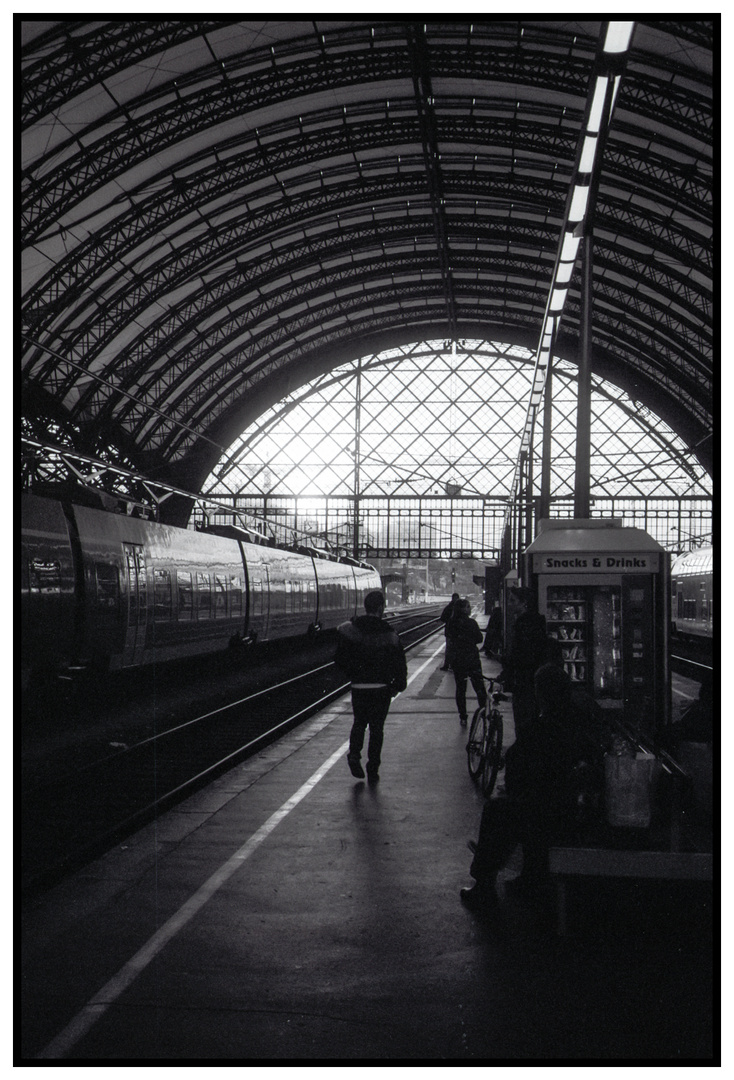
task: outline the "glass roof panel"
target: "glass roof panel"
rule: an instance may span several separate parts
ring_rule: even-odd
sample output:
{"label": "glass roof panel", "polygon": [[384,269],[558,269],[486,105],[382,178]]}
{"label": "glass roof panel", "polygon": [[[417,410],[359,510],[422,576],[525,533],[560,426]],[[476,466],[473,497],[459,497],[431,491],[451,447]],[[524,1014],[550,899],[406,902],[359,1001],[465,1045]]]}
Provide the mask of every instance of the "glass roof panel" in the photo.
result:
{"label": "glass roof panel", "polygon": [[[204,485],[204,493],[226,486],[229,491],[248,495],[318,496],[353,495],[356,461],[359,466],[359,490],[362,495],[444,495],[448,483],[467,494],[502,500],[509,492],[532,382],[533,356],[529,350],[505,343],[468,341],[457,343],[453,352],[444,342],[429,342],[353,360],[285,397],[265,413],[232,444]],[[601,497],[711,497],[710,480],[673,430],[614,385],[594,377],[592,392],[591,496]],[[576,366],[561,359],[554,361],[552,459],[552,497],[573,498],[576,412]],[[543,418],[540,412],[534,446],[536,494],[539,481]],[[358,374],[360,403],[358,440],[356,430]]]}

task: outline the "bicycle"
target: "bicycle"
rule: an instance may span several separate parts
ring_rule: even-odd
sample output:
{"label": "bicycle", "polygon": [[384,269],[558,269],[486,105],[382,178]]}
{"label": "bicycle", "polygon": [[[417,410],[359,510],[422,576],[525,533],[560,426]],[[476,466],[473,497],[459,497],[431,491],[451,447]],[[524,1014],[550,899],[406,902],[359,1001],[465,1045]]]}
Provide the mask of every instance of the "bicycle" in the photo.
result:
{"label": "bicycle", "polygon": [[472,718],[466,750],[469,774],[473,780],[480,779],[482,791],[485,797],[489,798],[494,788],[498,771],[505,765],[502,755],[503,733],[503,717],[497,706],[499,702],[508,700],[500,691],[494,689],[496,679],[483,677],[489,685],[487,702],[476,710]]}

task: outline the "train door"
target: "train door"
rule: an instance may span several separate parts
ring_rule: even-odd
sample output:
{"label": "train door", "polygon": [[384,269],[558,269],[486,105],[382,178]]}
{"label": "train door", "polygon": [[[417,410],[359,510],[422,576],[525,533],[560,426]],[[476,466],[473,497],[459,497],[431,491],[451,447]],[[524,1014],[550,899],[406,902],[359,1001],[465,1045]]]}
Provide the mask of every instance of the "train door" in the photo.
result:
{"label": "train door", "polygon": [[247,622],[248,634],[258,640],[266,640],[268,635],[270,608],[270,581],[268,565],[256,556],[248,558],[248,617]]}
{"label": "train door", "polygon": [[142,662],[145,647],[147,616],[147,581],[145,557],[143,545],[123,543],[123,550],[126,572],[127,613],[123,659],[123,666],[133,666]]}

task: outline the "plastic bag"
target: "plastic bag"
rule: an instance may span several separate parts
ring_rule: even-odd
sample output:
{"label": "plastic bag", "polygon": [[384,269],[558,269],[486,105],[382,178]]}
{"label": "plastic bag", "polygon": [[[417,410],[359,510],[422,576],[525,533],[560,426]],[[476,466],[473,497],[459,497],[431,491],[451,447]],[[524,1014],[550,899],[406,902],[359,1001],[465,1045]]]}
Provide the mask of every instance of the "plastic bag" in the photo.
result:
{"label": "plastic bag", "polygon": [[611,826],[646,828],[650,826],[652,815],[653,789],[657,763],[654,755],[639,754],[634,757],[617,754],[606,754],[604,759],[605,775],[605,801],[606,819]]}

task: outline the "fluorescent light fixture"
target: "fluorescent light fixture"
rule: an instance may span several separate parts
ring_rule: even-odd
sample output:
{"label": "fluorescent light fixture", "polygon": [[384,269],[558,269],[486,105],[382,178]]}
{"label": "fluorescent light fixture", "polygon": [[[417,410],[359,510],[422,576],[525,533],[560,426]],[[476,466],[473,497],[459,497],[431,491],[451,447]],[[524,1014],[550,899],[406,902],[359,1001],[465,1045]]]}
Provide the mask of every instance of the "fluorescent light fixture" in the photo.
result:
{"label": "fluorescent light fixture", "polygon": [[612,94],[612,98],[610,110],[610,116],[612,112],[613,112],[616,100],[617,93],[621,82],[621,76],[616,76],[614,80],[614,84]]}
{"label": "fluorescent light fixture", "polygon": [[621,53],[628,50],[634,26],[634,22],[614,21],[609,23],[606,38],[603,49],[608,53]]}
{"label": "fluorescent light fixture", "polygon": [[583,173],[591,173],[598,141],[599,140],[594,136],[585,135],[579,168],[579,171]]}
{"label": "fluorescent light fixture", "polygon": [[568,289],[554,289],[550,300],[549,309],[552,312],[558,312],[562,311],[568,291]]}
{"label": "fluorescent light fixture", "polygon": [[571,261],[566,263],[560,263],[556,273],[556,283],[565,283],[569,282],[572,274],[574,264]]}
{"label": "fluorescent light fixture", "polygon": [[569,214],[569,221],[578,222],[582,221],[585,215],[588,201],[589,191],[589,185],[583,186],[577,184],[574,186]]}
{"label": "fluorescent light fixture", "polygon": [[561,261],[565,262],[569,261],[574,262],[580,241],[580,237],[575,237],[572,232],[567,232],[564,236],[563,244],[561,254]]}
{"label": "fluorescent light fixture", "polygon": [[604,102],[609,79],[605,76],[598,76],[596,82],[587,129],[588,133],[598,133],[599,131]]}

